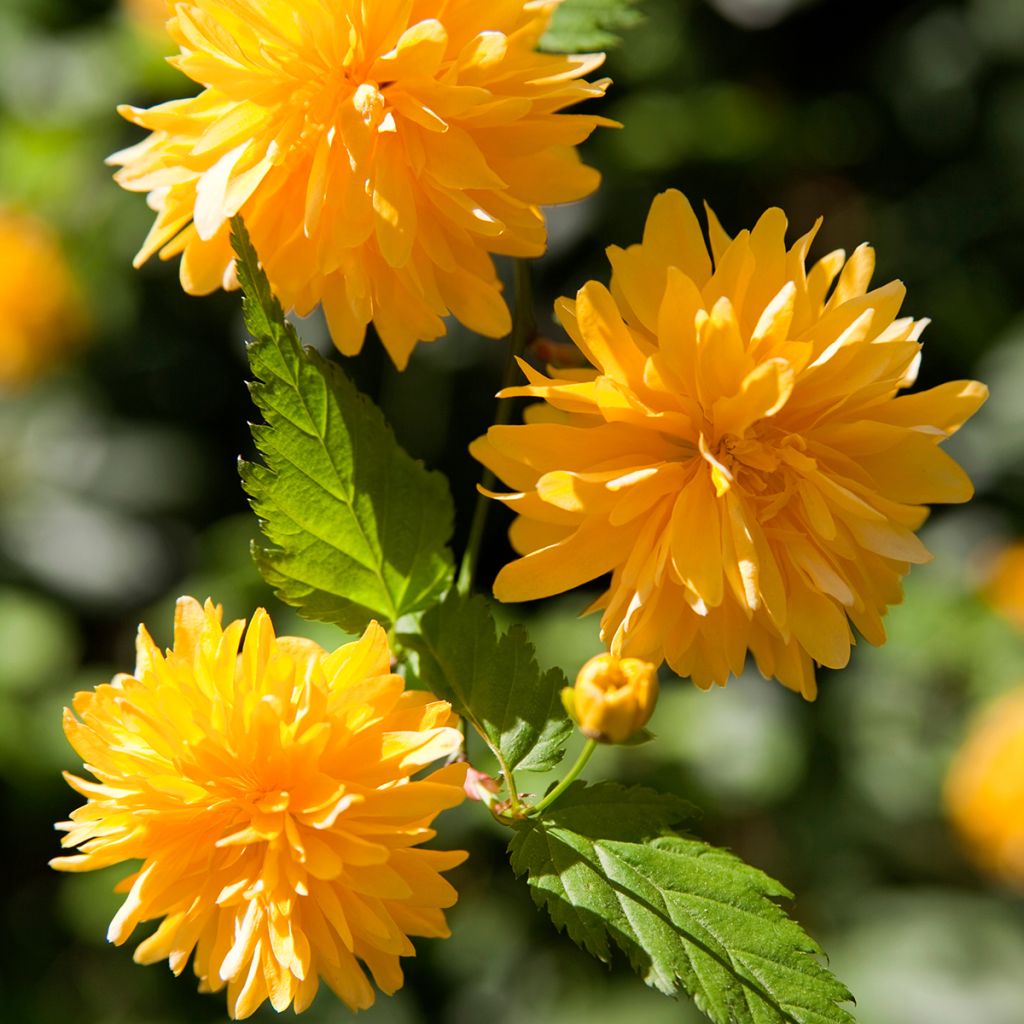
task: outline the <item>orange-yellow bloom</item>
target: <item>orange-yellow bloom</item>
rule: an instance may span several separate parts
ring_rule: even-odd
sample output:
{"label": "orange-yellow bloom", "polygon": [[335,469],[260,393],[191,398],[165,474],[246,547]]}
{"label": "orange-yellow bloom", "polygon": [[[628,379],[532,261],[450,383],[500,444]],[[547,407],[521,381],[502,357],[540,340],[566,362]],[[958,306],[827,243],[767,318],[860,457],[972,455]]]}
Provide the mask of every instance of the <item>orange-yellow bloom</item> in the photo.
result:
{"label": "orange-yellow bloom", "polygon": [[26,214],[0,209],[0,386],[19,387],[27,385],[52,366],[80,339],[85,324],[80,293],[54,234],[45,224]]}
{"label": "orange-yellow bloom", "polygon": [[656,706],[659,691],[656,665],[631,658],[620,659],[606,652],[589,659],[579,671],[573,688],[565,688],[562,692],[567,709],[588,738],[610,743],[624,743],[634,736],[647,724]]}
{"label": "orange-yellow bloom", "polygon": [[129,18],[142,29],[149,32],[161,31],[173,12],[174,0],[122,0],[122,7]]}
{"label": "orange-yellow bloom", "polygon": [[1024,542],[1018,542],[1005,548],[997,557],[989,580],[983,591],[985,597],[994,609],[1004,616],[1009,622],[1019,629],[1024,630]]}
{"label": "orange-yellow bloom", "polygon": [[376,997],[365,971],[389,995],[404,982],[398,958],[415,954],[409,936],[448,936],[443,909],[455,903],[457,893],[439,874],[463,861],[465,853],[418,848],[435,835],[430,826],[437,813],[462,801],[465,765],[454,764],[413,780],[424,767],[459,750],[461,737],[449,705],[423,692],[405,691],[402,678],[392,674],[386,634],[373,622],[361,639],[329,654],[309,640],[276,636],[266,612],[257,610],[241,645],[244,621],[221,627],[221,609],[186,597],[178,601],[173,649],[163,655],[140,626],[135,676],[119,675],[108,685],[77,694],[65,721],[65,734],[97,782],[67,775],[68,782],[88,801],[71,814],[63,844],[81,852],[52,861],[61,870],[84,871],[138,859],[142,866],[117,888],[128,895],[109,927],[109,941],[122,944],[140,922],[162,918],[160,925],[135,951],[136,962],[167,960],[177,975],[192,955],[202,991],[226,989],[230,1012],[245,1018],[268,998],[276,1009],[308,1007],[322,978],[351,1009],[368,1008]]}
{"label": "orange-yellow bloom", "polygon": [[997,700],[976,722],[950,767],[945,786],[945,802],[949,818],[971,856],[981,868],[1017,887],[1024,888],[1024,689],[1018,689]]}
{"label": "orange-yellow bloom", "polygon": [[204,88],[200,95],[144,110],[123,106],[122,115],[153,134],[110,160],[122,166],[115,179],[128,190],[147,192],[157,219],[135,262],[181,255],[181,281],[186,290],[197,295],[235,285],[228,220],[241,214],[281,303],[303,315],[322,302],[335,343],[346,354],[358,353],[370,321],[397,365],[403,368],[416,342],[441,337],[449,313],[480,334],[498,337],[510,331],[510,318],[491,254],[538,257],[546,248],[546,228],[539,206],[581,199],[595,189],[600,176],[580,163],[575,149],[604,119],[559,113],[582,100],[603,95],[608,83],[581,80],[603,62],[603,55],[565,56],[537,53],[535,48],[560,0],[194,0],[177,4],[168,28],[181,53],[172,63]]}
{"label": "orange-yellow bloom", "polygon": [[545,399],[526,410],[526,425],[496,426],[474,444],[473,453],[515,491],[496,496],[518,514],[510,538],[522,558],[503,568],[494,593],[503,602],[542,598],[612,573],[610,586],[593,607],[604,610],[600,633],[614,654],[661,662],[705,688],[742,671],[749,649],[762,672],[813,699],[816,689],[813,662],[837,668],[848,663],[853,625],[874,645],[884,642],[883,613],[901,598],[901,578],[912,564],[931,557],[914,533],[927,516],[926,502],[966,502],[973,489],[962,469],[938,446],[982,404],[988,390],[974,381],[953,382],[922,393],[897,397],[916,377],[923,322],[897,316],[905,291],[898,281],[869,291],[874,251],[861,245],[849,259],[834,251],[806,271],[804,262],[818,226],[786,250],[787,218],[775,208],[732,241],[710,216],[710,256],[694,212],[681,194],[672,190],[655,199],[641,245],[607,250],[613,269],[610,291],[595,281],[556,305],[560,320],[595,370],[550,370],[550,378],[522,364],[530,383],[504,393]]}

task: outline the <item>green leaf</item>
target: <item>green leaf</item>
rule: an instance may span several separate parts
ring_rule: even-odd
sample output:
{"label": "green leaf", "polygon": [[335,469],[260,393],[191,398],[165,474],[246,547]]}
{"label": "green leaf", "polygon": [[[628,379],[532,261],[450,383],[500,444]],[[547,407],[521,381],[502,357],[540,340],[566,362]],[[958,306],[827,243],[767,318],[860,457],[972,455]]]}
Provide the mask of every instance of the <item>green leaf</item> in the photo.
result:
{"label": "green leaf", "polygon": [[513,870],[527,876],[536,903],[546,908],[559,930],[564,928],[579,945],[607,963],[614,943],[648,984],[669,995],[689,992],[698,1007],[716,1024],[852,1024],[853,1016],[838,1004],[852,999],[847,989],[815,958],[821,949],[773,900],[791,895],[784,887],[726,851],[666,831],[687,815],[683,801],[639,787],[624,788],[607,782],[589,787],[577,782],[540,818],[519,823],[510,848]]}
{"label": "green leaf", "polygon": [[571,53],[599,51],[618,45],[621,41],[619,33],[642,21],[642,16],[635,8],[636,0],[565,0],[556,10],[549,28],[541,40],[540,48],[548,52]]}
{"label": "green leaf", "polygon": [[565,745],[574,728],[561,704],[560,689],[567,684],[564,674],[556,669],[541,673],[525,629],[517,624],[500,638],[488,601],[479,596],[467,597],[452,591],[444,602],[423,614],[419,635],[401,636],[402,643],[418,652],[420,678],[428,689],[451,702],[457,712],[473,724],[498,757],[504,771],[548,771],[564,757]]}
{"label": "green leaf", "polygon": [[268,544],[253,545],[255,562],[278,596],[308,618],[334,623],[349,631],[360,632],[373,617],[389,625],[436,602],[453,581],[452,555],[446,546],[452,531],[453,507],[446,479],[411,458],[397,443],[381,412],[356,388],[341,369],[302,344],[271,291],[243,225],[236,220],[234,237],[240,280],[245,291],[244,314],[250,335],[249,363],[256,380],[249,389],[266,422],[251,429],[264,464],[242,463],[241,478]]}

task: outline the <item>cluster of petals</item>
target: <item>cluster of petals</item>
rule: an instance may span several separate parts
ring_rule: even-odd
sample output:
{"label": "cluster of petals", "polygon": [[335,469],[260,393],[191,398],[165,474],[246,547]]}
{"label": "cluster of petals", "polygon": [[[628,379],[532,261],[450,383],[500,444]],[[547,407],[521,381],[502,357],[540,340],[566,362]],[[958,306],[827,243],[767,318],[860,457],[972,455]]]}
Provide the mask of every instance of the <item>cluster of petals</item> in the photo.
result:
{"label": "cluster of petals", "polygon": [[26,386],[55,364],[80,339],[84,319],[81,295],[55,235],[47,225],[30,215],[10,209],[0,209],[0,387],[17,388]]}
{"label": "cluster of petals", "polygon": [[1018,688],[1003,696],[985,710],[973,726],[951,765],[945,785],[945,800],[948,816],[967,852],[979,867],[1016,888],[1024,889],[1024,689]]}
{"label": "cluster of petals", "polygon": [[376,997],[366,972],[389,995],[404,982],[399,958],[415,954],[410,936],[446,937],[445,909],[456,901],[456,892],[440,874],[462,862],[465,853],[420,848],[436,834],[430,826],[437,813],[462,801],[465,766],[453,763],[422,778],[423,768],[458,751],[462,738],[449,705],[423,692],[405,691],[402,678],[391,673],[387,636],[374,622],[360,639],[329,654],[307,639],[276,637],[267,614],[258,609],[244,637],[242,620],[222,628],[220,608],[184,597],[178,601],[173,649],[163,654],[140,626],[135,674],[78,694],[65,717],[65,733],[95,781],[67,775],[70,785],[88,801],[62,823],[63,845],[80,851],[52,862],[59,869],[80,872],[138,860],[142,865],[117,888],[127,896],[109,927],[108,939],[120,945],[142,921],[162,919],[134,953],[138,963],[166,960],[177,975],[191,958],[202,991],[226,990],[233,1017],[249,1017],[267,998],[277,1010],[308,1007],[322,979],[351,1009],[366,1008]]}
{"label": "cluster of petals", "polygon": [[688,201],[673,190],[655,199],[641,245],[610,249],[611,290],[593,281],[556,307],[561,322],[593,368],[537,371],[522,363],[529,383],[504,393],[545,400],[527,408],[524,425],[496,426],[474,444],[473,453],[513,490],[496,496],[517,513],[510,540],[522,557],[506,566],[495,581],[495,595],[508,602],[557,594],[611,573],[610,585],[592,608],[602,609],[601,636],[614,654],[662,663],[704,688],[742,672],[749,650],[761,671],[811,699],[816,693],[814,663],[838,669],[847,663],[855,629],[872,644],[883,643],[885,609],[901,599],[901,579],[911,565],[930,558],[915,532],[927,516],[927,503],[966,501],[972,493],[971,481],[939,445],[976,411],[988,392],[978,382],[958,381],[915,394],[899,394],[916,380],[924,322],[898,316],[905,292],[899,281],[871,289],[874,255],[870,247],[830,252],[807,269],[807,255],[819,226],[786,248],[787,219],[778,208],[767,211],[753,228],[730,239],[709,213],[710,251]]}
{"label": "cluster of petals", "polygon": [[510,331],[510,318],[491,254],[536,258],[546,249],[546,225],[539,206],[578,200],[596,189],[600,175],[581,163],[575,148],[605,121],[597,116],[563,114],[564,108],[604,93],[608,83],[583,80],[604,57],[542,54],[536,48],[560,0],[195,0],[177,3],[167,28],[181,52],[171,62],[204,89],[196,97],[168,102],[148,110],[124,106],[120,113],[152,134],[111,158],[120,185],[147,194],[157,218],[136,260],[181,257],[180,278],[187,292],[202,294],[235,284],[229,219],[241,214],[282,305],[304,315],[322,303],[335,343],[346,354],[358,353],[371,320],[396,365],[404,367],[416,342],[442,336],[449,313],[478,334],[499,337]]}

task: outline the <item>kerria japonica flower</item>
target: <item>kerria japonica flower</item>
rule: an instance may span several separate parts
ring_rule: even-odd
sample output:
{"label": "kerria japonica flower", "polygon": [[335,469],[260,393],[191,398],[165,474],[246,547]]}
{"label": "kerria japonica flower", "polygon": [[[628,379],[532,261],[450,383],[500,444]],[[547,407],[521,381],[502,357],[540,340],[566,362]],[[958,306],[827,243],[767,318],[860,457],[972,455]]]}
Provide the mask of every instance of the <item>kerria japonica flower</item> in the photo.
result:
{"label": "kerria japonica flower", "polygon": [[1024,688],[1018,688],[1004,695],[987,708],[972,726],[964,742],[952,761],[945,784],[945,801],[948,817],[969,856],[983,870],[1018,889],[1024,890]]}
{"label": "kerria japonica flower", "polygon": [[84,306],[79,288],[67,263],[56,235],[45,223],[25,213],[0,207],[0,388],[17,389],[25,387],[60,362],[81,339],[85,325]]}
{"label": "kerria japonica flower", "polygon": [[147,193],[157,218],[135,262],[181,256],[180,277],[186,292],[202,294],[236,285],[228,219],[241,214],[281,304],[304,315],[322,303],[335,344],[345,354],[358,353],[371,320],[396,365],[404,367],[416,342],[441,337],[449,313],[477,333],[500,338],[512,325],[491,254],[537,258],[546,248],[546,225],[539,206],[579,200],[598,187],[599,174],[581,163],[575,149],[605,118],[560,113],[582,100],[603,95],[610,82],[582,80],[602,63],[605,55],[555,56],[536,51],[559,0],[194,0],[176,4],[167,28],[181,52],[171,62],[203,88],[201,94],[145,110],[122,106],[123,117],[152,132],[144,141],[111,157],[123,188]]}
{"label": "kerria japonica flower", "polygon": [[222,628],[220,608],[184,597],[178,601],[173,649],[163,654],[140,626],[135,674],[78,694],[64,724],[66,735],[96,781],[67,775],[68,783],[88,801],[61,824],[65,845],[81,852],[52,861],[59,870],[84,871],[137,860],[142,865],[117,887],[128,895],[109,927],[108,939],[120,945],[142,921],[163,919],[134,955],[144,965],[166,959],[178,975],[194,952],[193,967],[203,991],[227,990],[228,1008],[235,1018],[249,1017],[267,998],[279,1012],[291,1003],[297,1013],[310,1005],[321,979],[352,1009],[367,1008],[376,996],[366,972],[389,995],[404,983],[399,957],[415,955],[410,936],[446,937],[445,909],[456,902],[456,891],[439,874],[461,863],[465,853],[420,848],[436,834],[430,826],[438,813],[464,799],[465,765],[451,764],[422,778],[423,768],[460,750],[461,734],[449,704],[423,692],[405,691],[402,677],[392,674],[386,634],[373,622],[360,639],[329,654],[309,640],[276,636],[266,612],[257,610],[242,643],[243,621]]}
{"label": "kerria japonica flower", "polygon": [[871,248],[831,252],[806,271],[806,257],[819,225],[786,249],[787,219],[779,209],[768,210],[753,229],[730,239],[709,213],[710,255],[697,220],[684,196],[673,190],[655,199],[641,245],[607,250],[612,266],[611,292],[596,281],[556,305],[560,321],[595,369],[536,371],[522,364],[529,383],[503,393],[544,399],[525,411],[526,425],[496,426],[471,449],[513,491],[495,496],[518,514],[510,532],[513,546],[523,557],[504,567],[493,588],[500,601],[526,601],[565,591],[611,573],[610,585],[591,608],[602,609],[601,636],[614,655],[663,662],[704,689],[742,672],[749,649],[762,673],[813,699],[816,694],[814,662],[837,669],[847,664],[855,627],[873,645],[885,641],[882,616],[901,596],[901,579],[911,565],[931,557],[914,532],[927,516],[926,502],[966,502],[973,489],[963,470],[938,446],[983,403],[988,390],[976,381],[951,382],[920,394],[898,395],[916,379],[924,322],[897,316],[905,293],[899,281],[868,290],[875,259]]}

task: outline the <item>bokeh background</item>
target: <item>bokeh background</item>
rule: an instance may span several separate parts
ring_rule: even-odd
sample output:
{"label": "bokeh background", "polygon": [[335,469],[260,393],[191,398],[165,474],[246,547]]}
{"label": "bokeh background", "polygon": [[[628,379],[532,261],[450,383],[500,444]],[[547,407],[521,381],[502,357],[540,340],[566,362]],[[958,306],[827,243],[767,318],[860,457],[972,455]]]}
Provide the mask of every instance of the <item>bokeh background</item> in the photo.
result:
{"label": "bokeh background", "polygon": [[[670,679],[652,725],[658,742],[622,753],[603,752],[593,771],[678,790],[705,810],[694,831],[739,853],[799,893],[794,912],[828,950],[834,969],[856,992],[862,1024],[1017,1024],[1024,1019],[1024,903],[1011,884],[974,868],[942,812],[943,776],[974,719],[997,695],[1024,684],[1024,574],[1001,554],[1024,530],[1024,3],[1019,0],[642,0],[645,16],[607,63],[616,83],[602,111],[626,125],[592,141],[587,155],[606,175],[599,197],[552,214],[552,251],[536,268],[540,308],[606,270],[603,245],[636,241],[652,194],[669,185],[711,202],[728,230],[748,226],[767,205],[782,205],[799,233],[825,214],[817,252],[870,240],[878,247],[879,277],[908,283],[907,312],[930,318],[921,383],[976,376],[993,386],[992,400],[950,447],[977,481],[979,498],[966,509],[940,510],[924,531],[937,560],[911,573],[904,605],[890,612],[888,646],[857,649],[848,671],[823,677],[816,705],[754,676],[707,694]],[[161,966],[142,968],[103,941],[118,872],[59,877],[45,866],[59,845],[51,826],[78,802],[59,775],[74,764],[59,727],[70,694],[131,666],[134,626],[143,619],[167,642],[176,594],[213,595],[233,618],[269,603],[280,628],[336,644],[338,635],[275,607],[247,558],[255,526],[236,481],[235,458],[249,450],[243,336],[236,297],[186,298],[171,266],[130,267],[151,218],[141,197],[119,192],[102,160],[138,136],[114,114],[117,103],[150,104],[188,87],[163,61],[165,43],[144,0],[0,0],[0,209],[31,217],[46,256],[24,271],[25,245],[0,243],[0,280],[20,280],[0,296],[1,347],[19,345],[15,320],[25,309],[64,305],[30,335],[47,354],[0,383],[0,787],[5,875],[0,902],[0,1017],[23,1024],[169,1024],[226,1020],[222,997],[201,997]],[[367,1013],[373,1024],[611,1022],[635,1013],[651,1024],[700,1020],[692,1008],[647,991],[622,967],[608,972],[555,934],[503,861],[504,838],[475,805],[449,814],[444,837],[471,849],[450,941],[422,944],[405,989]],[[395,374],[375,343],[347,368],[383,407],[409,450],[451,475],[462,543],[477,477],[465,444],[489,424],[504,349],[456,332],[445,342],[420,347],[407,374]],[[542,661],[573,672],[596,648],[596,620],[575,618],[589,598],[578,594],[536,608],[507,610],[529,620]],[[492,574],[507,556],[503,521],[493,516],[484,571]],[[308,1012],[310,1023],[343,1019],[348,1012],[328,994]],[[330,347],[315,317],[301,326],[308,342]]]}

